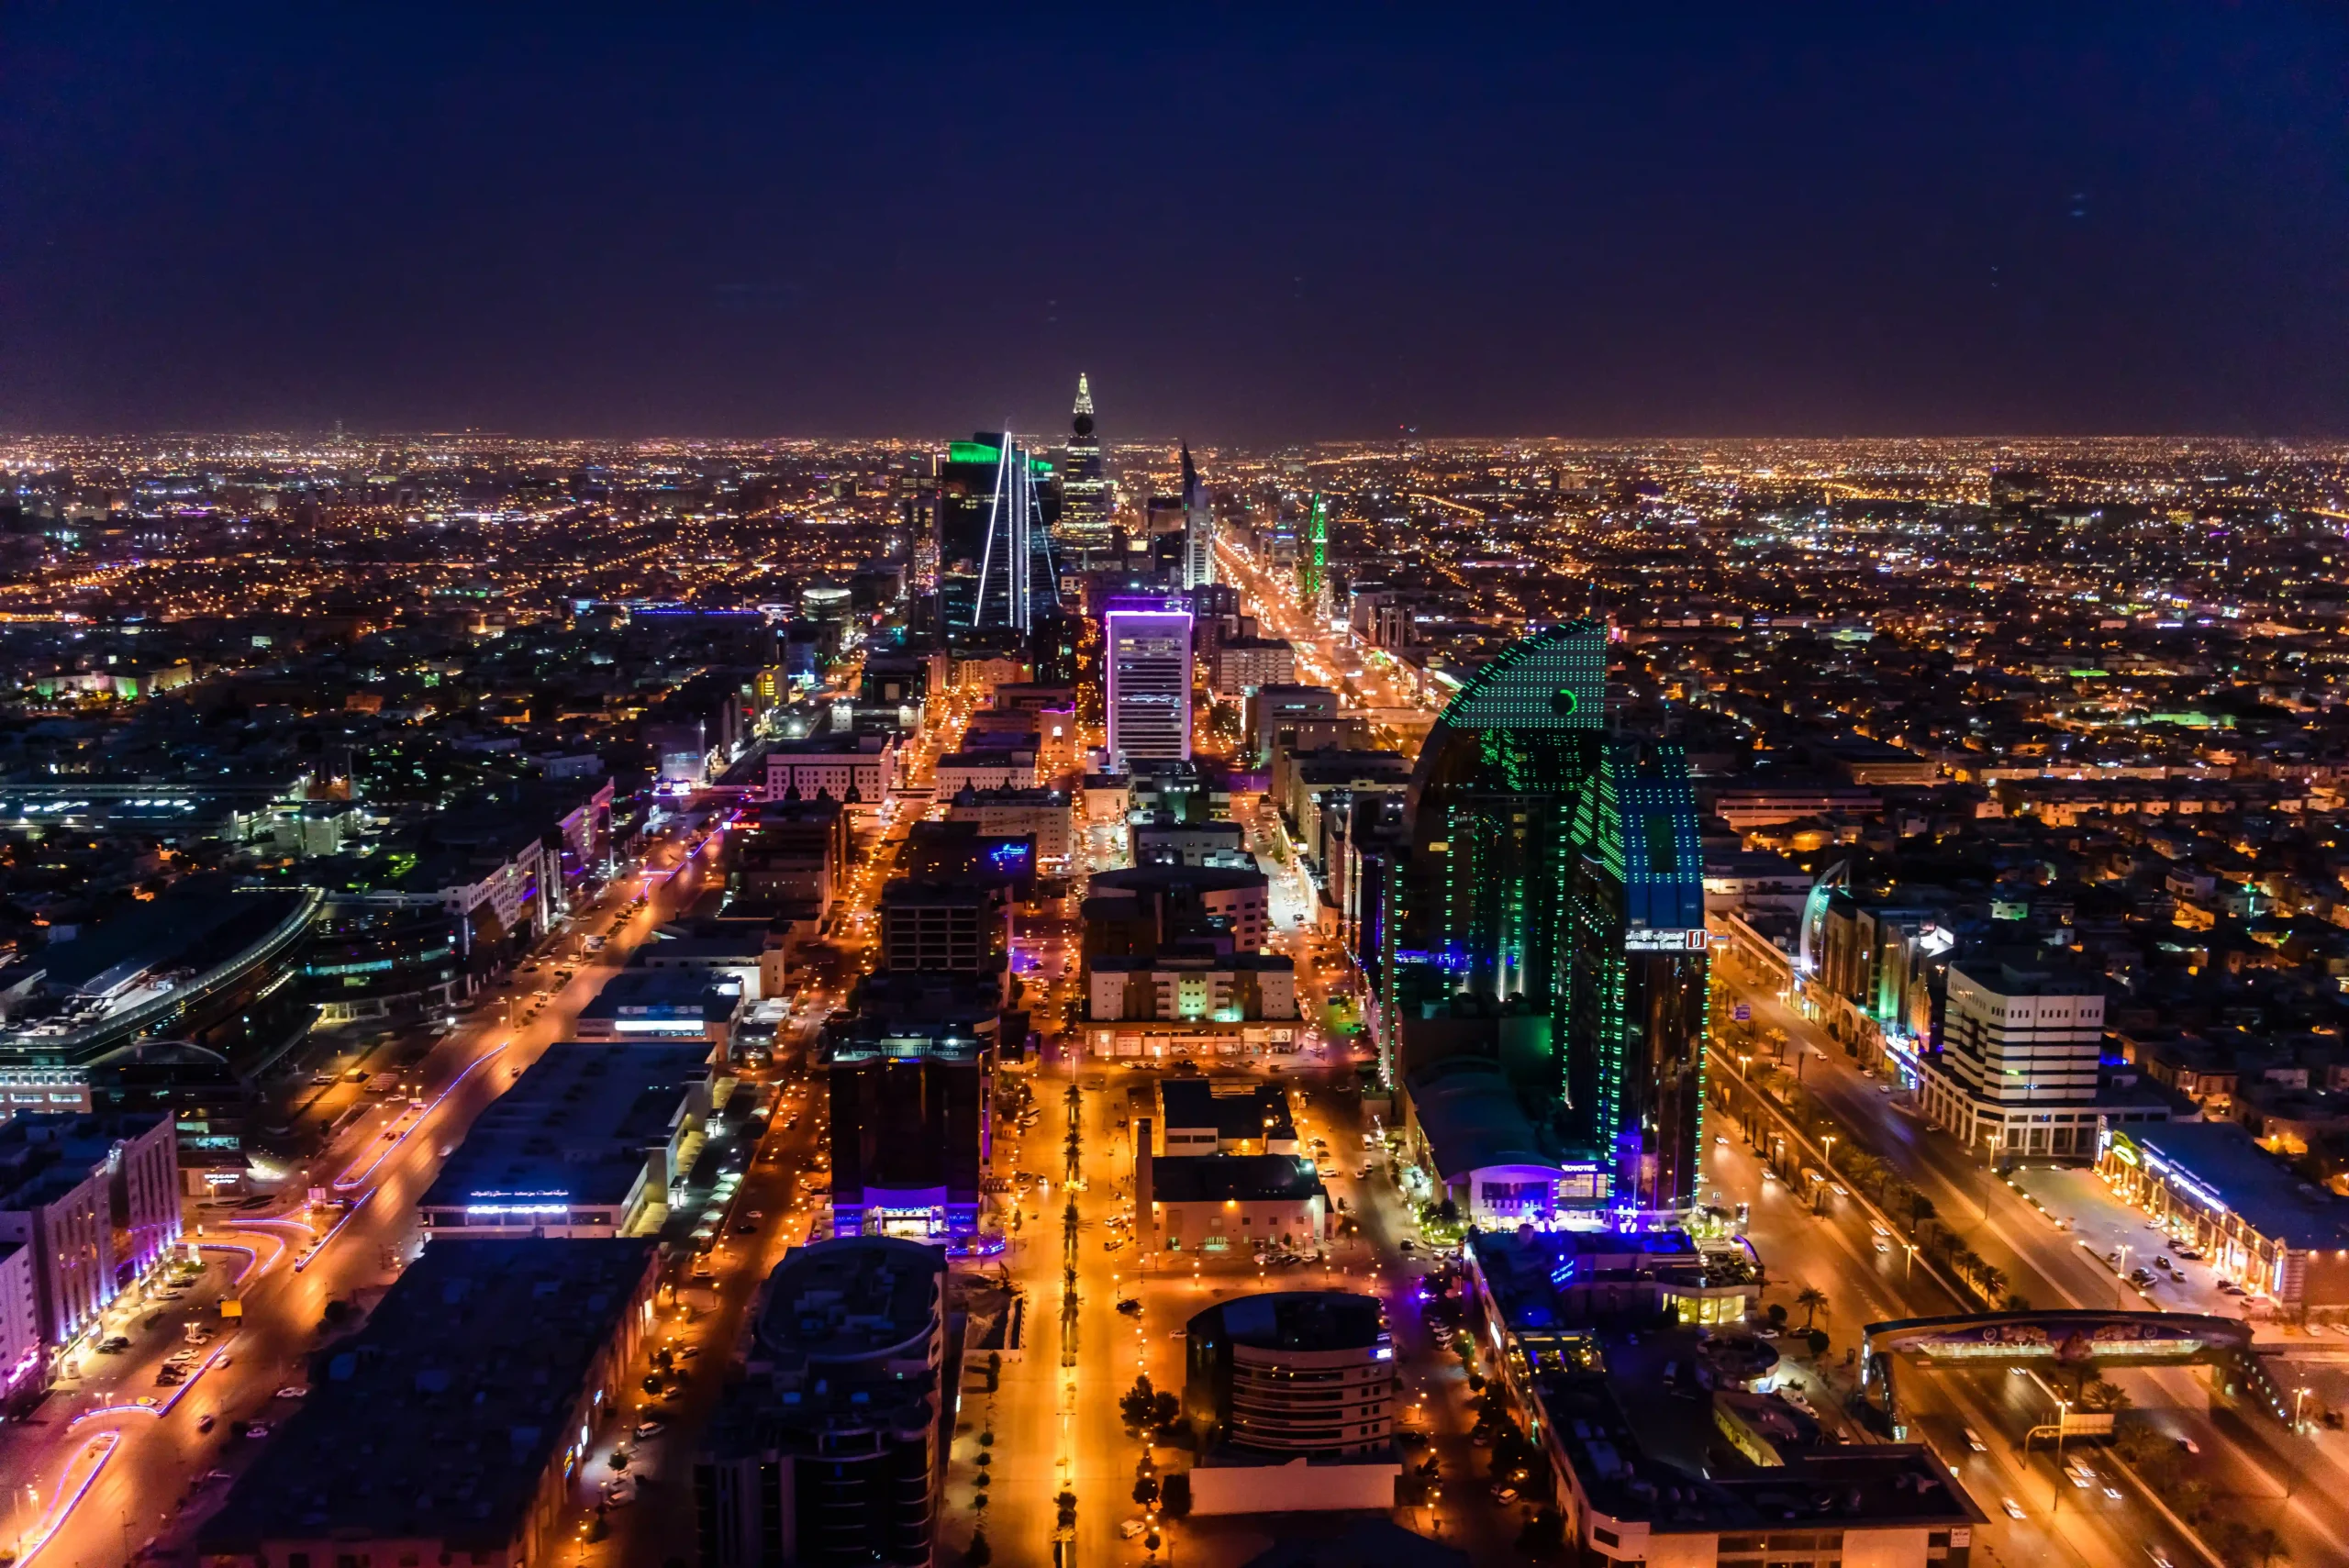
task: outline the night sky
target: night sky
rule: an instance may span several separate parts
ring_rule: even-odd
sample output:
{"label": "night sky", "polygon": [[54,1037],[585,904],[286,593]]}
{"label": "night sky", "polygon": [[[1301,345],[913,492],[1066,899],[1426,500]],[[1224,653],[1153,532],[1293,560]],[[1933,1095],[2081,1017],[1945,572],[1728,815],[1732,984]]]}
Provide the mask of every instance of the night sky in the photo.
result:
{"label": "night sky", "polygon": [[533,435],[952,435],[1001,424],[1058,431],[1079,369],[1091,373],[1105,435],[1251,442],[1364,436],[2113,433],[2349,434],[2349,31],[2339,6],[1703,6],[1401,8],[853,6],[816,17],[777,6],[236,6],[75,4],[0,8],[0,428],[21,430],[495,428]]}

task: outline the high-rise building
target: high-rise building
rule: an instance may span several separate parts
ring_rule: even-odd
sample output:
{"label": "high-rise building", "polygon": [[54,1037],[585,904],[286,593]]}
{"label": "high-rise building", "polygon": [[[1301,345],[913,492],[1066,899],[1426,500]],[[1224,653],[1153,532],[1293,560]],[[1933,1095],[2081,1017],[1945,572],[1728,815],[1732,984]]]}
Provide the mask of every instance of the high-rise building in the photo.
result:
{"label": "high-rise building", "polygon": [[[1518,1067],[1565,1166],[1590,1170],[1586,1201],[1608,1208],[1673,1212],[1693,1202],[1699,1129],[1706,973],[1701,849],[1685,757],[1678,748],[1610,737],[1605,728],[1606,628],[1583,620],[1535,633],[1503,652],[1463,688],[1430,734],[1406,797],[1411,843],[1392,914],[1365,907],[1363,923],[1393,924],[1393,958],[1378,953],[1371,1008],[1386,1064],[1411,1018],[1523,1015],[1548,1041],[1546,1057]],[[1392,886],[1365,845],[1358,873]]]}
{"label": "high-rise building", "polygon": [[1038,613],[1058,600],[1058,576],[1050,548],[1050,467],[1016,439],[999,432],[978,432],[971,440],[952,442],[937,472],[937,558],[946,625],[959,632],[994,626],[1027,632]]}
{"label": "high-rise building", "polygon": [[1597,765],[1604,730],[1605,628],[1581,621],[1537,633],[1506,650],[1462,689],[1434,727],[1421,751],[1407,796],[1412,824],[1414,884],[1403,944],[1441,974],[1441,989],[1553,1011],[1561,1004],[1563,935],[1576,861],[1573,817]]}
{"label": "high-rise building", "polygon": [[1572,892],[1565,1085],[1568,1136],[1590,1148],[1613,1173],[1613,1207],[1646,1213],[1683,1211],[1694,1203],[1701,1142],[1703,1057],[1708,993],[1708,953],[1699,823],[1684,751],[1675,745],[1610,737],[1577,814],[1578,855]]}
{"label": "high-rise building", "polygon": [[1186,441],[1182,448],[1182,501],[1184,515],[1184,568],[1182,587],[1192,590],[1215,583],[1215,523],[1208,495]]}
{"label": "high-rise building", "polygon": [[1186,760],[1191,755],[1192,647],[1193,616],[1180,596],[1130,596],[1113,597],[1104,614],[1107,739],[1111,762],[1121,768],[1132,760]]}
{"label": "high-rise building", "polygon": [[1071,434],[1063,450],[1060,478],[1061,513],[1052,535],[1064,553],[1072,556],[1109,548],[1114,495],[1096,427],[1094,404],[1087,379],[1081,373],[1074,409]]}

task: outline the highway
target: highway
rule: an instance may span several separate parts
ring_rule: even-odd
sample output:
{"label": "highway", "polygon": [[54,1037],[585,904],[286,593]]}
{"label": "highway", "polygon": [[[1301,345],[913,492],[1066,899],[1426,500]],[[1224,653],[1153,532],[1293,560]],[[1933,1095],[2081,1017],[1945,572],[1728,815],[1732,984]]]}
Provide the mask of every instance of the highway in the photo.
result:
{"label": "highway", "polygon": [[[1971,1248],[2005,1273],[2009,1290],[2036,1306],[2148,1308],[2147,1302],[2119,1291],[2113,1273],[2017,1189],[1966,1156],[1951,1136],[1929,1125],[1845,1056],[1841,1044],[1768,991],[1731,978],[1731,995],[1750,1007],[1756,1026],[1787,1031],[1789,1064],[1800,1060],[1804,1085],[1904,1179],[1928,1198]],[[2197,1474],[2245,1515],[2272,1516],[2297,1562],[2349,1562],[2349,1512],[2337,1470],[2310,1437],[2293,1436],[2265,1416],[2212,1401],[2207,1372],[2123,1368],[2109,1375],[2160,1430],[2196,1445]],[[2135,1528],[2148,1539],[2167,1529],[2142,1507]],[[1974,1302],[1957,1309],[1921,1298],[1916,1312],[1979,1309]]]}

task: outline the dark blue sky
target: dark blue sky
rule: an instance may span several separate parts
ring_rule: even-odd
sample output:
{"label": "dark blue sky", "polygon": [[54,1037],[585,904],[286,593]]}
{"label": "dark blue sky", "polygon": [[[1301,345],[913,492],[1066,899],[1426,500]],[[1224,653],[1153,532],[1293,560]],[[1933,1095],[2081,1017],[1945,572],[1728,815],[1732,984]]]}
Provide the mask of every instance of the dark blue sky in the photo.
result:
{"label": "dark blue sky", "polygon": [[9,5],[0,14],[0,428],[490,427],[543,434],[948,434],[1000,422],[1058,428],[1078,369],[1093,374],[1106,434],[1234,440],[1373,435],[1408,424],[1431,434],[2349,432],[2349,34],[2334,6],[1733,6],[1362,8],[859,6],[811,17],[779,6],[238,6]]}

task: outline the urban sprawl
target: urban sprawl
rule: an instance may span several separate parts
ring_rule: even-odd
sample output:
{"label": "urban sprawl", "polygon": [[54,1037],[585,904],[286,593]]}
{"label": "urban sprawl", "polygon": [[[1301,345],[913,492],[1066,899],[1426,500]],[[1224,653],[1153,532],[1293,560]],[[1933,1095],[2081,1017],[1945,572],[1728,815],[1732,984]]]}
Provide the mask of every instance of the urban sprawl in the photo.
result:
{"label": "urban sprawl", "polygon": [[583,442],[356,432],[0,440],[0,1551],[20,1563],[356,1568],[1029,1563],[1852,1565],[2349,1562],[2349,450],[2224,440],[1378,441],[1255,450],[1107,438],[1084,381],[1065,429],[955,439]]}

